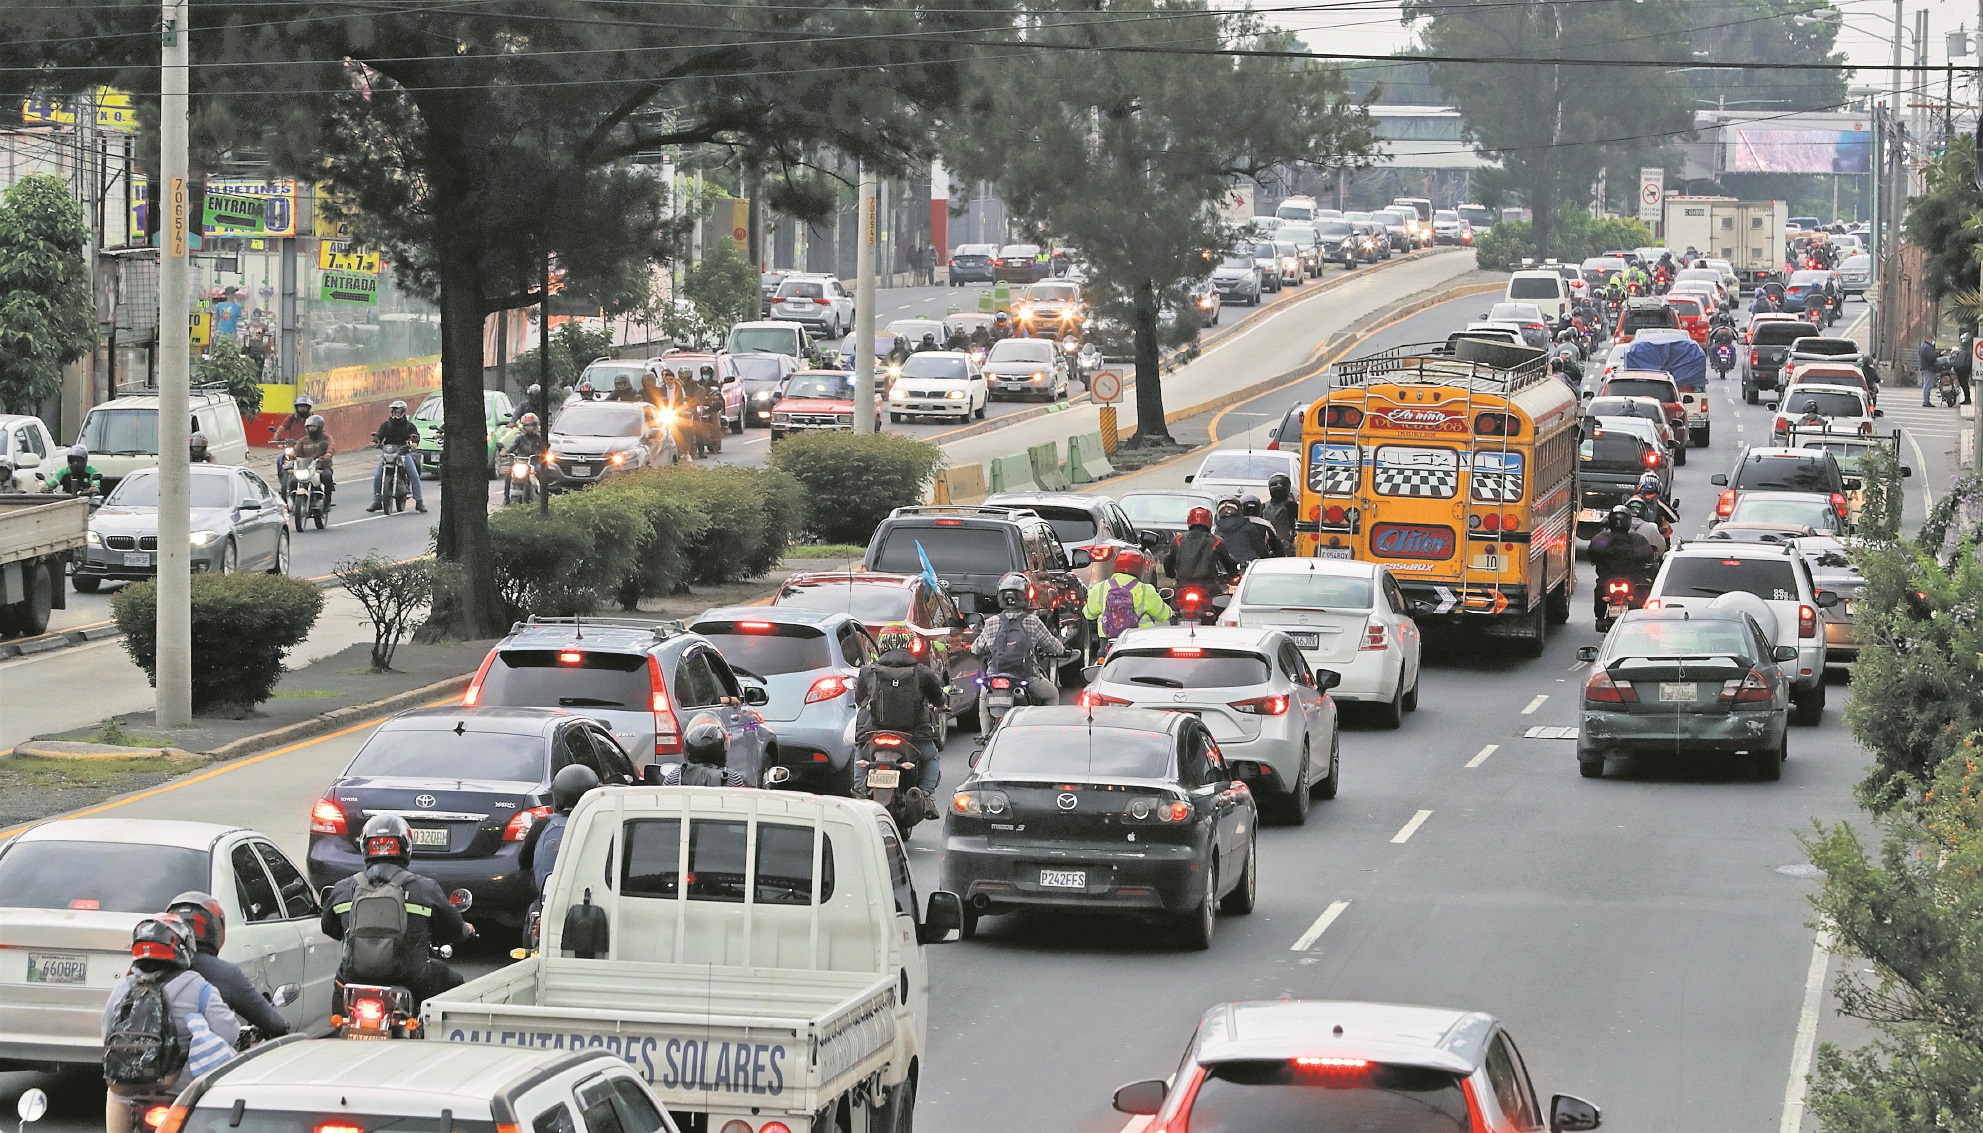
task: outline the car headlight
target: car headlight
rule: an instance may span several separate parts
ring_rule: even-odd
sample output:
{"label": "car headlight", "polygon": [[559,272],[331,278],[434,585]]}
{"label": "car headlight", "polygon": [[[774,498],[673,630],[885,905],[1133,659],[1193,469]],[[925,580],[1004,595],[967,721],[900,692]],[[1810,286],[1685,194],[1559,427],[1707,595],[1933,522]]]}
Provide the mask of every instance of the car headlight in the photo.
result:
{"label": "car headlight", "polygon": [[191,532],[190,541],[192,546],[200,548],[210,546],[220,538],[220,533],[209,530]]}
{"label": "car headlight", "polygon": [[101,547],[103,544],[103,540],[100,534],[94,529],[87,529],[85,537],[86,545],[90,546]]}
{"label": "car headlight", "polygon": [[838,424],[845,426],[851,426],[853,423],[853,414],[840,414],[838,417]]}
{"label": "car headlight", "polygon": [[960,400],[965,399],[966,395],[965,391],[961,390],[951,390],[946,395],[946,399],[951,400]]}
{"label": "car headlight", "polygon": [[1030,380],[1037,381],[1045,380],[1046,375],[1043,371],[1035,371],[1030,376]]}
{"label": "car headlight", "polygon": [[610,454],[608,461],[614,465],[622,465],[626,463],[628,459],[628,454],[623,451],[617,451]]}
{"label": "car headlight", "polygon": [[892,400],[901,400],[906,399],[908,395],[906,391],[898,387],[891,387],[888,397]]}
{"label": "car headlight", "polygon": [[789,423],[790,419],[790,415],[786,413],[775,413],[772,418],[774,422],[778,422]]}

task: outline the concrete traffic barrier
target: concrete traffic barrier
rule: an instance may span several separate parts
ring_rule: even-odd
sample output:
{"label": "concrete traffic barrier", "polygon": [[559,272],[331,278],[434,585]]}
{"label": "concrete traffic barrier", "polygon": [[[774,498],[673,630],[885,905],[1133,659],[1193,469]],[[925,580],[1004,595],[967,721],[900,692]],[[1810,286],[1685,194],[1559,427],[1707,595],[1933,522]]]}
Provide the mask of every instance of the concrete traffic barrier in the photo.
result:
{"label": "concrete traffic barrier", "polygon": [[1088,484],[1117,475],[1116,471],[1107,457],[1101,433],[1095,432],[1074,435],[1069,438],[1067,469],[1069,479],[1076,484]]}
{"label": "concrete traffic barrier", "polygon": [[939,472],[936,479],[937,502],[948,504],[972,504],[981,502],[988,494],[985,466],[976,462],[971,464],[946,468]]}
{"label": "concrete traffic barrier", "polygon": [[1068,491],[1072,486],[1067,475],[1062,469],[1056,442],[1049,441],[1029,447],[1028,454],[1034,479],[1041,489],[1048,491]]}
{"label": "concrete traffic barrier", "polygon": [[990,463],[989,491],[993,494],[1036,489],[1030,457],[1026,455],[994,458]]}

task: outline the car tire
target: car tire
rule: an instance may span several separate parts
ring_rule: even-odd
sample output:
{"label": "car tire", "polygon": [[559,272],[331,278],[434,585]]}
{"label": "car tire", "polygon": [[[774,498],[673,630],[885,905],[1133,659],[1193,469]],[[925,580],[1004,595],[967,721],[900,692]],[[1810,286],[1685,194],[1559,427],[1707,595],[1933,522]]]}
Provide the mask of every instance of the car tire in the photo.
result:
{"label": "car tire", "polygon": [[1690,444],[1695,447],[1706,447],[1710,444],[1711,434],[1710,427],[1697,430],[1690,430]]}
{"label": "car tire", "polygon": [[1178,917],[1177,934],[1179,946],[1188,951],[1204,951],[1210,949],[1215,933],[1218,908],[1218,858],[1213,854],[1205,870],[1206,881],[1204,893],[1196,908]]}
{"label": "car tire", "polygon": [[278,542],[273,562],[267,573],[279,576],[286,576],[290,573],[291,559],[291,543],[290,534],[286,529],[279,532]]}
{"label": "car tire", "polygon": [[1406,712],[1417,712],[1419,705],[1420,683],[1422,679],[1422,667],[1419,672],[1414,674],[1412,685],[1405,695],[1403,702],[1403,706]]}
{"label": "car tire", "polygon": [[1272,800],[1274,817],[1279,824],[1296,827],[1305,825],[1311,808],[1310,786],[1307,782],[1310,768],[1310,751],[1305,743],[1296,775],[1296,781],[1285,793]]}
{"label": "car tire", "polygon": [[96,577],[74,576],[71,580],[72,587],[77,593],[93,594],[98,593],[101,587],[102,580]]}
{"label": "car tire", "polygon": [[1683,467],[1687,464],[1688,456],[1688,445],[1684,442],[1675,449],[1674,463],[1676,467]]}
{"label": "car tire", "polygon": [[1376,706],[1376,721],[1379,727],[1389,730],[1394,730],[1402,727],[1404,712],[1403,704],[1404,694],[1403,683],[1401,678],[1392,698],[1387,702]]}
{"label": "car tire", "polygon": [[1755,778],[1761,781],[1777,781],[1781,779],[1783,762],[1787,759],[1787,734],[1776,750],[1756,756],[1754,767]]}
{"label": "car tire", "polygon": [[1220,912],[1229,915],[1248,915],[1255,909],[1257,897],[1257,831],[1248,841],[1244,871],[1238,884],[1221,902]]}
{"label": "car tire", "polygon": [[1339,793],[1340,781],[1340,734],[1332,736],[1331,740],[1329,769],[1325,777],[1319,780],[1310,789],[1312,797],[1326,801],[1335,799]]}
{"label": "car tire", "polygon": [[1546,602],[1537,605],[1529,619],[1529,635],[1519,642],[1519,651],[1522,656],[1537,658],[1542,656],[1546,649],[1548,620]]}
{"label": "car tire", "polygon": [[963,941],[969,941],[977,938],[979,922],[982,914],[967,902],[963,907],[960,919],[959,938]]}
{"label": "car tire", "polygon": [[239,560],[238,548],[234,540],[230,538],[224,544],[219,566],[218,573],[224,575],[231,575],[237,573]]}
{"label": "car tire", "polygon": [[975,418],[981,421],[985,419],[987,414],[989,402],[989,395],[987,395],[986,401],[978,406],[975,411]]}
{"label": "car tire", "polygon": [[1792,706],[1790,717],[1791,722],[1803,726],[1815,726],[1821,723],[1827,699],[1825,685],[1821,679],[1815,689],[1809,693],[1800,694],[1797,690],[1793,689],[1791,694]]}
{"label": "car tire", "polygon": [[55,596],[54,588],[59,584],[56,573],[60,568],[46,564],[33,564],[24,570],[22,582],[24,598],[0,610],[0,636],[15,634],[26,636],[38,636],[47,630]]}
{"label": "car tire", "polygon": [[1743,391],[1745,403],[1752,405],[1759,404],[1759,393],[1756,389],[1745,384]]}
{"label": "car tire", "polygon": [[1572,615],[1570,595],[1570,584],[1567,579],[1549,593],[1546,600],[1547,616],[1549,623],[1558,625],[1567,624]]}
{"label": "car tire", "polygon": [[1580,757],[1578,761],[1578,768],[1581,778],[1598,779],[1603,777],[1605,770],[1605,763],[1601,757],[1594,760],[1584,759]]}
{"label": "car tire", "polygon": [[889,421],[893,424],[899,424],[903,423],[904,418],[901,413],[889,412]]}

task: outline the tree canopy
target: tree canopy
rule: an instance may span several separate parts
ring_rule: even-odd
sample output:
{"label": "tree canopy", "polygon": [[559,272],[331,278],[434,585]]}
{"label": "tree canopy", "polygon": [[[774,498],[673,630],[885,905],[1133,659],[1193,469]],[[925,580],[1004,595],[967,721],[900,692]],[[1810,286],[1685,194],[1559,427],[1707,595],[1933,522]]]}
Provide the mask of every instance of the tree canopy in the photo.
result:
{"label": "tree canopy", "polygon": [[20,179],[0,197],[0,406],[13,413],[35,413],[40,400],[60,392],[63,367],[86,354],[95,342],[96,325],[88,255],[89,231],[80,205],[60,178],[38,173]]}

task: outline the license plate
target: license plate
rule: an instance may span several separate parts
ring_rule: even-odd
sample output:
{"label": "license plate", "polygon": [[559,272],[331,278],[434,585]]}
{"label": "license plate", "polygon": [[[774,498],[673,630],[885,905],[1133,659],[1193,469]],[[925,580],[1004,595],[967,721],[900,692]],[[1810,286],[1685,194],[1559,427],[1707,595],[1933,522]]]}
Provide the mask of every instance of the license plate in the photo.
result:
{"label": "license plate", "polygon": [[26,978],[27,983],[78,985],[87,982],[88,958],[82,955],[37,953],[30,952],[27,959]]}
{"label": "license plate", "polygon": [[413,845],[420,846],[446,848],[449,844],[449,831],[445,828],[427,828],[411,827]]}
{"label": "license plate", "polygon": [[1587,522],[1592,523],[1600,522],[1604,516],[1596,509],[1583,509],[1578,512],[1577,520],[1581,523]]}
{"label": "license plate", "polygon": [[591,475],[591,466],[587,464],[574,464],[571,469],[571,475],[581,477]]}
{"label": "license plate", "polygon": [[423,454],[423,462],[430,465],[438,465],[440,461],[441,455],[438,451],[433,452],[428,452]]}
{"label": "license plate", "polygon": [[145,567],[151,565],[151,555],[147,552],[124,552],[123,557],[123,566]]}
{"label": "license plate", "polygon": [[1625,603],[1611,603],[1607,605],[1608,614],[1614,617],[1620,616],[1628,611],[1628,605]]}
{"label": "license plate", "polygon": [[1690,703],[1697,699],[1698,684],[1694,682],[1660,682],[1659,691],[1660,702]]}
{"label": "license plate", "polygon": [[873,769],[868,773],[866,782],[868,787],[875,788],[893,789],[899,787],[901,774],[900,769]]}
{"label": "license plate", "polygon": [[1087,883],[1085,870],[1053,870],[1041,869],[1040,874],[1040,885],[1044,888],[1056,888],[1085,890]]}
{"label": "license plate", "polygon": [[1315,633],[1290,633],[1289,636],[1294,645],[1302,649],[1314,649],[1319,647],[1319,635]]}
{"label": "license plate", "polygon": [[1354,556],[1351,548],[1333,547],[1324,547],[1317,550],[1316,557],[1327,559],[1349,560]]}
{"label": "license plate", "polygon": [[1014,702],[1013,694],[1008,690],[993,690],[987,692],[988,704],[994,709],[1009,709]]}

